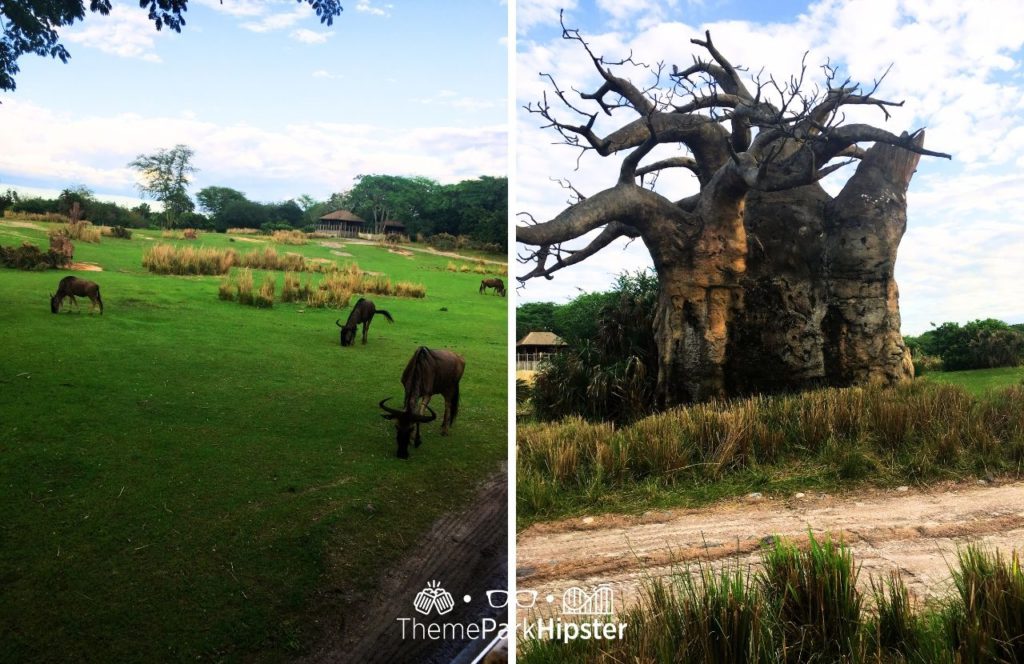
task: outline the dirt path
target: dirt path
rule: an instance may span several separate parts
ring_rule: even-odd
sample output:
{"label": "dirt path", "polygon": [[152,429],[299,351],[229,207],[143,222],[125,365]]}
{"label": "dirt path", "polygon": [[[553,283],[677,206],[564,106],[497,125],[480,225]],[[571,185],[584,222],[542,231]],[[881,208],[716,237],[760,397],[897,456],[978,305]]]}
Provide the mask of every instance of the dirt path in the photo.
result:
{"label": "dirt path", "polygon": [[[507,588],[507,473],[503,470],[482,483],[468,509],[441,517],[415,548],[414,553],[386,573],[379,583],[376,596],[358,607],[341,630],[329,624],[323,641],[311,656],[301,659],[305,664],[355,662],[366,664],[399,662],[446,663],[480,648],[491,639],[427,638],[403,638],[401,619],[416,618],[419,623],[478,623],[485,618],[506,622],[503,612],[490,607],[486,598],[486,590]],[[415,612],[413,602],[418,590],[425,588],[433,580],[454,596],[455,607],[442,617],[434,613],[426,617]]]}
{"label": "dirt path", "polygon": [[718,564],[739,562],[742,566],[758,564],[761,543],[774,535],[806,541],[809,528],[816,536],[828,531],[845,540],[862,566],[860,580],[866,586],[869,574],[877,577],[898,568],[912,593],[920,597],[944,595],[950,589],[949,564],[956,559],[957,546],[974,541],[1009,553],[1011,549],[1024,550],[1024,483],[1018,482],[1000,486],[948,485],[927,490],[875,491],[840,497],[818,495],[784,500],[739,500],[703,509],[652,512],[634,517],[611,515],[537,524],[520,533],[517,542],[517,588],[537,590],[540,597],[554,595],[556,608],[564,591],[571,586],[589,587],[604,583],[613,585],[616,610],[634,601],[643,578],[667,576],[698,559]]}

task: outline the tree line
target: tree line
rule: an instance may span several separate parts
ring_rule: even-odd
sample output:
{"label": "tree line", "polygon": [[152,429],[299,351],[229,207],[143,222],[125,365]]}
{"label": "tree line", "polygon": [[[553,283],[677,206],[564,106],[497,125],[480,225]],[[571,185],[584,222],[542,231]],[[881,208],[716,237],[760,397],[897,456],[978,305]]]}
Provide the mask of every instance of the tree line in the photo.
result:
{"label": "tree line", "polygon": [[485,176],[445,186],[429,178],[385,175],[360,175],[350,190],[333,194],[323,201],[307,195],[279,202],[255,202],[244,192],[229,187],[209,186],[197,191],[194,202],[187,192],[189,168],[188,159],[182,160],[177,148],[148,156],[140,155],[131,165],[139,170],[142,182],[139,188],[144,195],[160,202],[164,210],[155,212],[146,202],[131,208],[97,199],[93,191],[82,185],[66,188],[57,198],[21,197],[13,189],[0,196],[0,214],[5,209],[24,213],[69,215],[77,202],[83,218],[97,224],[131,227],[195,228],[223,233],[230,228],[253,228],[265,231],[297,229],[311,232],[320,216],[339,209],[350,210],[367,221],[370,229],[380,229],[384,221],[395,220],[404,224],[410,239],[425,239],[443,234],[467,237],[481,245],[503,253],[507,248],[507,178]]}

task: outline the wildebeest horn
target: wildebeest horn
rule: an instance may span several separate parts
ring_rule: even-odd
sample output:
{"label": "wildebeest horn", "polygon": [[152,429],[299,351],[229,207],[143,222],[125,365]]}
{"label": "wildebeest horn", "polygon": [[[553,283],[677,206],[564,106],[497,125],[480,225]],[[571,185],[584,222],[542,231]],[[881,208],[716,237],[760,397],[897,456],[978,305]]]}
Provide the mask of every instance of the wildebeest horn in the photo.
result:
{"label": "wildebeest horn", "polygon": [[390,397],[383,400],[379,403],[380,408],[391,414],[392,416],[399,415],[403,413],[403,411],[386,406],[384,403],[390,399]]}
{"label": "wildebeest horn", "polygon": [[425,406],[426,410],[428,410],[432,414],[428,417],[424,415],[417,415],[413,416],[413,420],[420,423],[427,423],[432,421],[436,419],[436,414],[429,406]]}
{"label": "wildebeest horn", "polygon": [[344,326],[340,324],[340,319],[337,319],[336,321],[336,325],[339,327],[344,327]]}

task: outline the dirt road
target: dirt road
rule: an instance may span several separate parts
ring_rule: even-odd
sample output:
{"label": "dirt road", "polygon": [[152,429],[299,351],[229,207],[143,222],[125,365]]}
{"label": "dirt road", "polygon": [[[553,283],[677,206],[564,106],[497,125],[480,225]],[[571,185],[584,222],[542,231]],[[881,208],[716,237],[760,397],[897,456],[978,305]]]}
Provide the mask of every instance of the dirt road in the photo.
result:
{"label": "dirt road", "polygon": [[[311,654],[299,660],[305,664],[338,663],[379,664],[397,662],[448,663],[462,655],[475,653],[493,637],[428,637],[421,633],[403,635],[402,620],[416,619],[425,625],[450,623],[464,625],[490,619],[503,624],[508,620],[506,610],[491,609],[485,596],[487,591],[507,588],[507,473],[504,469],[479,485],[475,498],[465,510],[440,517],[406,559],[387,571],[379,581],[377,595],[346,609],[341,616],[324,616],[324,636]],[[454,595],[455,606],[450,613],[419,615],[414,610],[414,596],[433,581],[439,582]]]}
{"label": "dirt road", "polygon": [[553,596],[552,611],[559,606],[563,592],[572,585],[586,588],[605,583],[612,584],[616,611],[634,601],[643,578],[668,576],[699,559],[717,564],[738,562],[742,566],[757,565],[761,543],[776,535],[806,541],[809,529],[817,536],[828,531],[850,545],[861,568],[860,582],[866,586],[869,574],[877,577],[898,568],[912,593],[920,597],[944,595],[950,588],[949,564],[955,561],[958,545],[974,541],[1009,553],[1011,549],[1024,550],[1024,482],[1000,485],[947,485],[926,489],[878,490],[841,497],[813,495],[783,500],[761,500],[756,496],[703,509],[649,512],[641,516],[608,515],[537,524],[520,533],[517,542],[517,588],[538,591],[538,610],[547,596]]}

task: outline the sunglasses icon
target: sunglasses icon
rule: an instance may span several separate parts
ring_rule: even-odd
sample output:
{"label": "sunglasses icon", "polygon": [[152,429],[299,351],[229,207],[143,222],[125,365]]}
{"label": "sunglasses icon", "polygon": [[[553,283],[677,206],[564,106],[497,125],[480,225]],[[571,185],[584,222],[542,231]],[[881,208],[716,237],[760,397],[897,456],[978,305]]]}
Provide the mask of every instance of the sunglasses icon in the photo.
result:
{"label": "sunglasses icon", "polygon": [[[494,608],[503,608],[507,606],[509,601],[509,593],[505,590],[490,590],[486,592],[489,605]],[[534,606],[539,592],[532,590],[521,590],[516,592],[516,606],[519,608],[530,608]]]}

